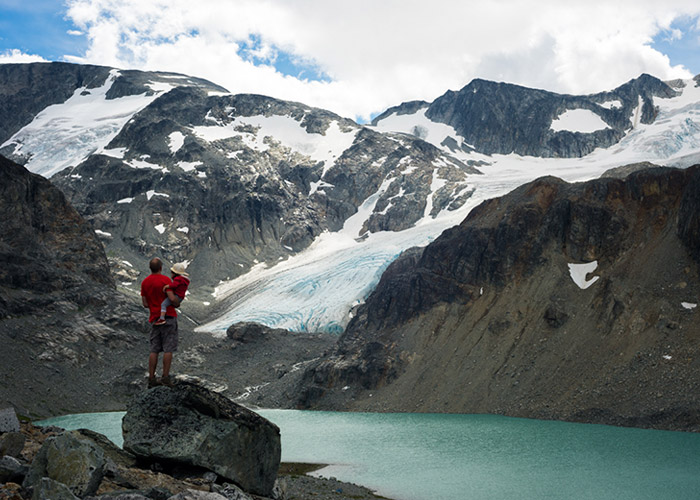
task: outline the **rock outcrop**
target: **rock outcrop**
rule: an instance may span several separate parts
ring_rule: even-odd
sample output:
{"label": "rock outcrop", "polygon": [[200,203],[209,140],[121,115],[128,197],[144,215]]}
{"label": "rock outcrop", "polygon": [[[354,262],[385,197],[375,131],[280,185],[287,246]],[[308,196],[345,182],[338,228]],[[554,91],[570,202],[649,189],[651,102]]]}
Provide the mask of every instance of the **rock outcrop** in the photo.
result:
{"label": "rock outcrop", "polygon": [[519,188],[504,197],[483,202],[460,225],[446,231],[425,249],[408,252],[389,267],[378,285],[341,337],[336,354],[306,371],[300,403],[308,407],[402,411],[479,412],[700,431],[700,364],[693,354],[700,332],[697,321],[699,262],[700,166],[686,170],[652,169],[637,172],[624,179],[604,179],[570,185],[556,178],[543,178]]}
{"label": "rock outcrop", "polygon": [[129,403],[123,422],[124,448],[139,457],[149,460],[160,460],[204,467],[239,485],[245,490],[258,495],[268,496],[272,493],[281,455],[279,428],[253,412],[217,394],[192,384],[178,384],[173,387],[158,387],[143,393]]}

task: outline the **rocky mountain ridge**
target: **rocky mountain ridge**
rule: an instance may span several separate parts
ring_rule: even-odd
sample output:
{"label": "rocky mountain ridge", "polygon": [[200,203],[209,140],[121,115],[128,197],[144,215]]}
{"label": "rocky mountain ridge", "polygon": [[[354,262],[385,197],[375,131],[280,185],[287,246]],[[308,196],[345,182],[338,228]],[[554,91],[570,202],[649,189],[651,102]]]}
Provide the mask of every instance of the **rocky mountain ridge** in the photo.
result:
{"label": "rocky mountain ridge", "polygon": [[[654,98],[671,98],[677,95],[677,90],[646,73],[613,90],[585,96],[566,95],[504,83],[475,79],[459,91],[449,91],[432,102],[413,101],[392,107],[372,120],[374,126],[394,116],[423,114],[430,121],[452,127],[454,135],[444,139],[440,145],[452,150],[468,152],[474,151],[488,155],[514,153],[525,156],[548,157],[582,157],[598,148],[607,148],[619,142],[631,128],[639,124],[653,124],[658,111]],[[563,114],[573,110],[587,110],[600,119],[599,129],[582,132],[574,130],[557,130],[552,125]],[[425,133],[418,123],[412,132],[419,137]]]}
{"label": "rocky mountain ridge", "polygon": [[555,178],[542,178],[507,195],[480,204],[460,225],[449,230],[424,249],[409,250],[386,270],[379,284],[342,335],[334,355],[308,368],[300,383],[302,406],[319,409],[487,413],[697,431],[700,412],[697,390],[700,379],[700,366],[693,352],[700,332],[697,325],[698,266],[700,166],[684,170],[648,168],[623,179],[610,178],[570,185]]}

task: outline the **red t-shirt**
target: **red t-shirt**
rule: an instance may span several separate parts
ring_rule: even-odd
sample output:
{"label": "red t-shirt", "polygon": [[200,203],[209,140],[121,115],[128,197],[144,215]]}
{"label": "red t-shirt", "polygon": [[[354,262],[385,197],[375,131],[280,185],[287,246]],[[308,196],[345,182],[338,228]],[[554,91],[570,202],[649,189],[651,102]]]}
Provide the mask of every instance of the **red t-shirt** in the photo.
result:
{"label": "red t-shirt", "polygon": [[174,294],[183,299],[185,298],[186,292],[190,283],[189,279],[181,275],[177,275],[172,281],[171,288]]}
{"label": "red t-shirt", "polygon": [[[141,287],[141,296],[145,297],[148,304],[150,313],[149,322],[152,322],[160,316],[160,312],[161,304],[167,296],[163,291],[163,286],[171,284],[171,279],[163,274],[151,274],[143,280]],[[166,311],[166,316],[171,316],[176,317],[177,315],[175,308],[169,305]]]}

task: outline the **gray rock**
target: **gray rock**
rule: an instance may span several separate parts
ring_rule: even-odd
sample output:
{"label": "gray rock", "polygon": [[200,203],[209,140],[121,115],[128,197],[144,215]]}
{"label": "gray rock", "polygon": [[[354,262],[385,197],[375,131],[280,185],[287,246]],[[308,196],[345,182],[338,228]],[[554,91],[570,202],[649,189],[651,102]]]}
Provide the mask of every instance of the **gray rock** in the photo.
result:
{"label": "gray rock", "polygon": [[33,489],[32,500],[78,500],[78,498],[74,495],[69,487],[57,481],[46,477],[42,477],[35,488]]}
{"label": "gray rock", "polygon": [[[252,498],[242,490],[236,486],[231,484],[227,483],[220,487],[214,491],[219,494],[226,498],[228,500],[252,500]],[[277,486],[277,481],[275,484],[275,489]],[[274,489],[273,491],[273,499],[274,497]]]}
{"label": "gray rock", "polygon": [[12,408],[0,409],[0,433],[15,432],[20,432],[20,424],[14,409]]}
{"label": "gray rock", "polygon": [[206,492],[194,490],[189,490],[186,492],[182,492],[169,498],[168,500],[228,500],[227,497],[221,495],[217,493],[211,492]]}
{"label": "gray rock", "polygon": [[83,437],[76,431],[64,433],[46,440],[32,463],[23,485],[28,490],[35,489],[44,476],[67,485],[74,494],[81,497],[95,494],[102,480],[106,461],[102,450]]}
{"label": "gray rock", "polygon": [[9,456],[3,456],[0,460],[0,483],[5,483],[10,482],[21,483],[26,475],[28,468],[20,463],[16,458]]}
{"label": "gray rock", "polygon": [[8,455],[17,458],[22,454],[25,442],[25,436],[19,432],[9,432],[0,436],[0,456]]}
{"label": "gray rock", "polygon": [[147,460],[164,460],[203,467],[237,484],[247,491],[258,495],[267,496],[272,492],[280,460],[281,450],[279,428],[260,416],[220,395],[201,387],[185,383],[181,383],[172,388],[161,386],[137,395],[129,404],[122,425],[124,440],[124,449]]}
{"label": "gray rock", "polygon": [[218,477],[217,473],[211,472],[206,472],[203,476],[202,475],[203,479],[211,483],[215,483],[217,481]]}
{"label": "gray rock", "polygon": [[113,492],[108,494],[102,495],[95,497],[87,497],[83,500],[152,500],[151,498],[139,492]]}

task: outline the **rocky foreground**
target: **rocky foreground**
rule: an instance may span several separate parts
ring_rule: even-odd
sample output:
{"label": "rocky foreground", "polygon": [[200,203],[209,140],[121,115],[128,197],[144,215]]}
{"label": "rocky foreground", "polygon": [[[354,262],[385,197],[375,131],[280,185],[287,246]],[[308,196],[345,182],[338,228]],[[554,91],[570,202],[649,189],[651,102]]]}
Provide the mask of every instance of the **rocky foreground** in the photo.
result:
{"label": "rocky foreground", "polygon": [[160,386],[140,394],[130,402],[123,424],[124,449],[119,448],[102,435],[88,430],[65,431],[56,427],[37,427],[26,421],[20,423],[13,409],[0,411],[0,500],[227,500],[360,499],[378,498],[365,488],[336,481],[313,478],[302,474],[314,468],[300,464],[280,464],[280,433],[276,426],[258,415],[203,387],[183,383],[170,387]]}

